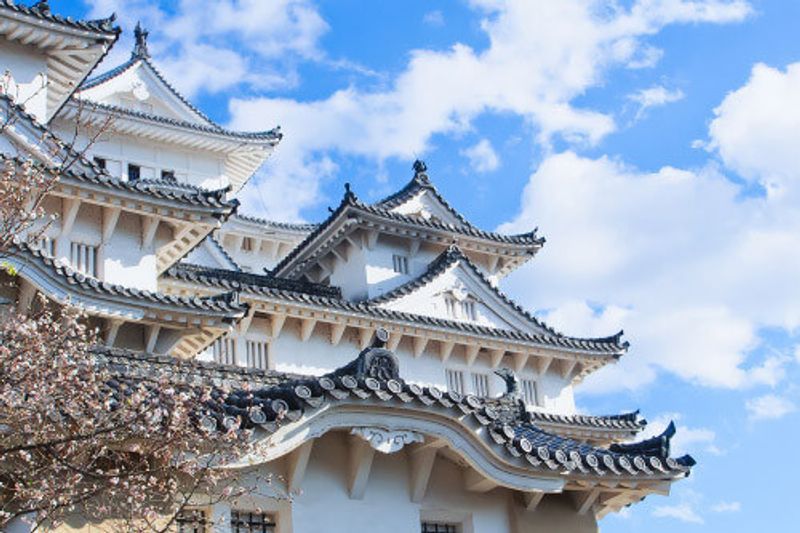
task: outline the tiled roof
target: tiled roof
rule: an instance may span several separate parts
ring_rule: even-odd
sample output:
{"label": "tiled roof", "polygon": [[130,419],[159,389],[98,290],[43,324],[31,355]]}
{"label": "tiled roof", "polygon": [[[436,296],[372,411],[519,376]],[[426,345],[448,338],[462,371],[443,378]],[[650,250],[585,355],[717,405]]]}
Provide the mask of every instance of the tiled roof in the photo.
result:
{"label": "tiled roof", "polygon": [[[219,216],[226,216],[235,210],[238,205],[238,199],[225,200],[228,188],[211,191],[192,185],[163,180],[144,180],[125,181],[109,175],[98,168],[89,168],[83,171],[77,168],[70,168],[65,170],[57,169],[48,169],[56,172],[60,180],[64,178],[103,186],[121,191],[141,193],[156,198],[207,208],[216,208],[220,210]],[[9,157],[4,154],[0,154],[0,162],[11,162],[21,166],[25,161],[18,157]]]}
{"label": "tiled roof", "polygon": [[302,232],[310,232],[317,228],[320,224],[316,223],[295,223],[274,221],[239,212],[232,218],[237,218],[247,222],[251,222],[270,228],[285,229],[283,230]]}
{"label": "tiled roof", "polygon": [[[447,250],[443,252],[433,261],[429,265],[425,272],[416,278],[378,297],[371,299],[370,303],[378,305],[401,298],[414,292],[432,281],[451,266],[459,262],[465,264],[484,284],[490,290],[507,305],[513,309],[531,323],[535,328],[543,330],[552,335],[566,337],[550,327],[520,306],[487,279],[481,270],[473,264],[465,254],[455,245],[451,245]],[[609,337],[582,340],[606,341],[610,340],[619,343],[624,332],[621,331]],[[628,348],[628,342],[619,345],[623,348]]]}
{"label": "tiled roof", "polygon": [[207,125],[180,120],[144,112],[123,108],[118,106],[91,101],[87,101],[90,108],[94,108],[111,113],[150,121],[186,129],[206,134],[217,135],[235,140],[246,141],[278,142],[283,136],[279,128],[260,132],[243,132],[228,130],[214,123]]}
{"label": "tiled roof", "polygon": [[[564,336],[556,333],[537,334],[501,329],[465,322],[455,321],[387,309],[368,302],[352,302],[342,298],[338,288],[326,287],[331,293],[322,295],[316,288],[313,292],[303,289],[306,283],[273,276],[256,276],[257,282],[250,282],[252,274],[242,275],[223,270],[205,269],[201,267],[189,268],[185,265],[179,264],[169,269],[165,274],[171,278],[225,290],[235,290],[293,303],[309,305],[323,309],[333,309],[391,321],[396,321],[423,326],[429,326],[478,335],[520,342],[528,342],[540,345],[596,354],[616,358],[620,357],[627,349],[627,343],[620,343],[620,336],[594,339],[584,339]],[[286,283],[300,283],[303,285],[281,286]]]}
{"label": "tiled roof", "polygon": [[534,251],[539,249],[544,244],[544,239],[537,237],[536,230],[528,233],[513,235],[505,235],[492,232],[488,232],[469,226],[457,226],[434,220],[429,220],[395,213],[381,207],[368,205],[360,202],[346,183],[346,193],[341,203],[326,220],[322,223],[299,244],[272,270],[276,273],[281,273],[284,268],[291,264],[300,253],[310,246],[313,241],[337,221],[345,217],[349,219],[356,219],[358,215],[371,215],[376,216],[388,222],[394,222],[451,233],[504,244],[524,246]]}
{"label": "tiled roof", "polygon": [[362,405],[374,403],[440,413],[460,423],[463,431],[482,430],[485,439],[497,454],[509,462],[526,465],[528,469],[556,476],[604,476],[643,479],[675,479],[687,476],[695,463],[690,455],[675,459],[668,456],[669,435],[663,437],[667,447],[633,448],[629,451],[600,448],[549,433],[539,428],[514,404],[519,400],[506,396],[496,399],[485,399],[430,387],[422,387],[405,382],[400,375],[397,359],[391,352],[379,347],[365,349],[352,363],[324,376],[318,377],[278,374],[267,370],[256,377],[239,369],[227,369],[218,365],[182,363],[171,369],[167,360],[113,353],[106,359],[115,376],[117,390],[125,383],[153,380],[153,366],[172,374],[180,384],[211,387],[210,400],[203,403],[196,415],[203,426],[210,429],[236,427],[259,428],[269,433],[299,420],[305,415],[327,405],[355,403]]}
{"label": "tiled roof", "polygon": [[463,224],[472,227],[472,224],[459,212],[453,207],[446,200],[431,181],[427,173],[427,167],[424,162],[418,160],[414,162],[414,168],[415,172],[413,177],[403,188],[396,192],[375,203],[376,206],[387,209],[391,209],[404,203],[418,194],[422,190],[430,191],[443,207]]}
{"label": "tiled roof", "polygon": [[213,297],[188,297],[169,295],[105,282],[75,271],[69,266],[15,237],[13,249],[8,253],[37,263],[63,284],[69,286],[70,292],[82,292],[102,296],[108,296],[145,305],[153,304],[177,308],[189,312],[199,312],[216,315],[226,319],[235,319],[241,317],[248,309],[247,304],[240,303],[238,291],[230,291]]}
{"label": "tiled roof", "polygon": [[639,416],[639,411],[617,415],[604,415],[600,416],[586,415],[568,415],[535,411],[530,412],[532,422],[537,422],[590,428],[620,430],[638,431],[644,428],[647,424],[646,420]]}
{"label": "tiled roof", "polygon": [[167,270],[168,276],[228,290],[240,290],[254,292],[265,290],[287,291],[301,294],[335,298],[341,298],[341,293],[339,288],[309,282],[231,270],[212,268],[186,263],[180,263]]}
{"label": "tiled roof", "polygon": [[116,18],[116,14],[104,19],[90,20],[77,20],[70,17],[64,17],[59,15],[53,14],[47,1],[39,1],[31,6],[19,4],[12,0],[0,0],[0,8],[9,9],[20,14],[30,16],[49,23],[53,23],[76,29],[106,34],[110,36],[115,36],[121,32],[120,28],[114,25]]}

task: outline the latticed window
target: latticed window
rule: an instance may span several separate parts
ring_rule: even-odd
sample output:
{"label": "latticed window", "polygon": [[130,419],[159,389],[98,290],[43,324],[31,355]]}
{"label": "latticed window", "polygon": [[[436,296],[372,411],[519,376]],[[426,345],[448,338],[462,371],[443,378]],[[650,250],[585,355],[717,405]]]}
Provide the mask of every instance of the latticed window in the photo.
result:
{"label": "latticed window", "polygon": [[246,343],[246,352],[247,366],[253,368],[262,369],[266,370],[268,367],[268,343],[264,341],[247,340]]}
{"label": "latticed window", "polygon": [[476,396],[483,397],[489,397],[489,380],[487,374],[479,373],[472,373],[472,380],[473,392]]}
{"label": "latticed window", "polygon": [[199,509],[183,509],[176,515],[175,522],[178,533],[206,533],[209,529],[209,522],[207,513],[203,510]]}
{"label": "latticed window", "polygon": [[394,272],[404,274],[408,274],[409,271],[408,266],[408,257],[401,255],[393,255],[393,268]]}
{"label": "latticed window", "polygon": [[458,533],[458,527],[456,524],[433,522],[422,522],[421,527],[421,533]]}
{"label": "latticed window", "polygon": [[521,386],[523,398],[526,404],[537,405],[537,397],[536,382],[531,379],[521,379]]}
{"label": "latticed window", "polygon": [[446,379],[448,390],[454,391],[463,394],[464,392],[464,376],[463,372],[458,370],[446,369]]}
{"label": "latticed window", "polygon": [[254,247],[253,244],[253,239],[249,237],[245,237],[242,241],[242,251],[247,252],[252,252]]}
{"label": "latticed window", "polygon": [[88,276],[97,277],[97,247],[82,243],[72,242],[70,252],[70,262],[74,270]]}
{"label": "latticed window", "polygon": [[476,320],[475,302],[470,300],[466,300],[461,303],[461,309],[463,318],[471,320]]}
{"label": "latticed window", "polygon": [[236,363],[235,339],[228,337],[224,337],[219,339],[218,339],[213,343],[212,348],[213,357],[216,362],[229,365],[235,365]]}
{"label": "latticed window", "polygon": [[276,530],[276,523],[273,515],[261,513],[255,513],[237,510],[231,510],[231,529],[232,533],[274,533]]}

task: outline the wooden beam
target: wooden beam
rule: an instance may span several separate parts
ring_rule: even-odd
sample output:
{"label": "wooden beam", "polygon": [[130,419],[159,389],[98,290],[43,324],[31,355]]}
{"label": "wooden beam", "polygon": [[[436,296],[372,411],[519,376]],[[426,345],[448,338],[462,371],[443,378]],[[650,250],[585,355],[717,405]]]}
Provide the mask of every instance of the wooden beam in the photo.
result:
{"label": "wooden beam", "polygon": [[560,364],[560,374],[562,378],[567,378],[570,374],[577,364],[577,360],[562,360]]}
{"label": "wooden beam", "polygon": [[553,361],[553,357],[541,357],[537,362],[536,366],[538,375],[543,375],[547,372],[551,365]]}
{"label": "wooden beam", "polygon": [[514,369],[517,373],[521,372],[524,368],[529,358],[529,354],[524,352],[517,352],[513,354],[514,365]]}
{"label": "wooden beam", "polygon": [[284,314],[279,314],[271,316],[271,335],[272,339],[277,339],[281,332],[285,323],[287,316]]}
{"label": "wooden beam", "polygon": [[417,503],[421,502],[425,495],[438,450],[438,448],[432,447],[425,447],[409,451],[410,484],[410,498],[412,502]]}
{"label": "wooden beam", "polygon": [[490,352],[491,368],[497,368],[500,364],[505,353],[505,349],[492,349]]}
{"label": "wooden beam", "polygon": [[80,199],[68,198],[62,199],[62,216],[60,237],[67,237],[71,234],[81,203]]}
{"label": "wooden beam", "polygon": [[402,339],[403,335],[399,331],[391,333],[388,341],[386,347],[390,351],[395,351]]}
{"label": "wooden beam", "polygon": [[465,348],[466,360],[466,364],[469,366],[473,364],[477,357],[480,351],[480,346],[476,344],[471,345],[467,345]]}
{"label": "wooden beam", "polygon": [[112,320],[114,319],[108,321],[108,329],[106,333],[105,341],[105,345],[112,348],[120,328],[123,323],[123,320]]}
{"label": "wooden beam", "polygon": [[148,249],[152,246],[159,224],[159,218],[144,216],[142,222],[142,249]]}
{"label": "wooden beam", "polygon": [[592,507],[600,495],[601,493],[600,489],[593,489],[593,490],[576,493],[574,497],[575,508],[576,508],[578,514],[583,515],[587,513]]}
{"label": "wooden beam", "polygon": [[251,305],[249,309],[247,314],[241,319],[238,325],[238,330],[240,334],[246,334],[251,324],[254,317],[256,308],[255,305]]}
{"label": "wooden beam", "polygon": [[500,257],[496,255],[490,255],[488,261],[487,268],[487,272],[491,275],[496,274],[499,261]]}
{"label": "wooden beam", "polygon": [[308,341],[314,330],[317,320],[314,318],[305,318],[301,319],[300,328],[300,338],[302,342]]}
{"label": "wooden beam", "polygon": [[153,353],[161,328],[161,326],[157,325],[146,326],[145,333],[145,353]]}
{"label": "wooden beam", "polygon": [[479,473],[475,470],[471,468],[466,468],[463,475],[466,490],[473,492],[487,492],[497,486],[497,483]]}
{"label": "wooden beam", "polygon": [[346,323],[335,323],[331,325],[331,332],[330,341],[333,346],[337,346],[340,342],[347,327]]}
{"label": "wooden beam", "polygon": [[107,243],[111,238],[115,229],[121,213],[121,208],[115,207],[104,207],[102,213],[102,243]]}
{"label": "wooden beam", "polygon": [[296,449],[287,457],[286,464],[286,475],[288,492],[292,493],[298,491],[301,487],[305,474],[313,446],[314,441],[313,439],[304,443]]}
{"label": "wooden beam", "polygon": [[364,496],[375,452],[369,443],[360,437],[356,436],[350,436],[349,441],[349,451],[348,492],[351,499],[361,500]]}
{"label": "wooden beam", "polygon": [[541,501],[546,493],[537,491],[538,492],[526,492],[522,493],[523,502],[525,507],[527,511],[535,511]]}
{"label": "wooden beam", "polygon": [[451,355],[455,344],[453,341],[440,341],[440,358],[443,363],[447,361]]}
{"label": "wooden beam", "polygon": [[364,235],[364,244],[368,250],[372,250],[376,243],[380,233],[376,230],[367,230]]}
{"label": "wooden beam", "polygon": [[413,337],[413,349],[414,357],[417,358],[423,353],[428,343],[427,337]]}
{"label": "wooden beam", "polygon": [[365,349],[369,344],[372,338],[373,332],[370,328],[363,328],[359,330],[359,345],[361,350]]}

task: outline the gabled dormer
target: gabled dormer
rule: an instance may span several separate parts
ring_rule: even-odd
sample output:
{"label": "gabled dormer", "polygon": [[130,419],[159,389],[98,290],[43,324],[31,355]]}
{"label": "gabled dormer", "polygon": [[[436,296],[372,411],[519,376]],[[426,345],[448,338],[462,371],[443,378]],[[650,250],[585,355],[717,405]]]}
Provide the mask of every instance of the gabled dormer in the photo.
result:
{"label": "gabled dormer", "polygon": [[550,334],[555,333],[512,301],[487,279],[483,272],[456,246],[451,246],[434,260],[422,274],[381,296],[372,299],[370,303],[390,310],[419,314],[436,318],[466,322],[494,328],[519,331],[532,334]]}
{"label": "gabled dormer", "polygon": [[535,231],[517,235],[506,235],[482,230],[470,224],[446,203],[427,178],[424,163],[417,161],[415,165],[415,175],[411,183],[398,193],[373,205],[362,203],[347,184],[345,197],[328,219],[318,226],[272,270],[274,275],[340,286],[345,296],[352,300],[363,300],[380,296],[421,274],[435,258],[454,244],[493,282],[534,256],[545,242]]}
{"label": "gabled dormer", "polygon": [[51,12],[49,2],[43,0],[29,6],[7,1],[0,1],[0,71],[5,71],[4,78],[0,84],[0,92],[7,95],[41,123],[45,124],[53,118],[76,89],[86,78],[117,40],[120,29],[114,25],[114,16],[99,20],[85,21],[62,17]]}
{"label": "gabled dormer", "polygon": [[129,60],[121,65],[84,83],[80,89],[80,97],[93,102],[199,125],[211,126],[215,125],[208,117],[193,105],[170,84],[152,61],[148,47],[147,40],[149,33],[138,24],[134,30],[135,44]]}
{"label": "gabled dormer", "polygon": [[63,136],[78,130],[77,147],[84,149],[105,168],[109,174],[125,181],[148,180],[164,180],[210,189],[230,188],[232,194],[238,192],[272,152],[282,137],[278,128],[257,132],[232,131],[214,122],[195,106],[171,84],[156,66],[148,48],[148,32],[137,25],[135,32],[135,44],[129,60],[115,68],[85,82],[64,107],[55,126]]}

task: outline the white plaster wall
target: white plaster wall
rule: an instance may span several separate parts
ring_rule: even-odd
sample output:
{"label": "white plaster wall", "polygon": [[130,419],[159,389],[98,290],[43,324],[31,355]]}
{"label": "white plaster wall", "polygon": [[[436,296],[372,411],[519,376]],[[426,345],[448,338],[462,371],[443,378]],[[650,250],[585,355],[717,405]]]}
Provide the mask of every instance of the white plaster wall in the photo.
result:
{"label": "white plaster wall", "polygon": [[[211,189],[217,189],[227,185],[228,179],[225,173],[225,156],[202,150],[190,151],[179,146],[161,142],[154,142],[143,138],[114,133],[113,119],[111,125],[98,140],[89,146],[91,131],[84,127],[75,141],[75,146],[80,150],[86,149],[87,155],[90,159],[95,156],[101,157],[107,160],[107,169],[110,174],[124,180],[128,180],[128,163],[142,166],[141,178],[160,179],[162,170],[174,171],[177,181]],[[59,120],[54,126],[54,130],[64,139],[74,139],[74,125],[65,123]]]}
{"label": "white plaster wall", "polygon": [[[335,346],[330,343],[330,329],[328,325],[318,324],[310,338],[305,343],[300,340],[299,321],[287,320],[278,338],[270,340],[268,349],[271,368],[279,371],[309,375],[323,375],[352,361],[359,353],[359,337],[349,328],[339,344]],[[463,371],[466,392],[474,392],[471,373],[487,374],[490,396],[497,396],[505,391],[505,384],[495,374],[487,355],[481,353],[472,365],[467,366],[463,348],[456,347],[449,359],[444,363],[440,360],[438,343],[431,341],[420,357],[414,357],[412,343],[404,339],[394,352],[399,360],[401,375],[405,380],[425,386],[434,386],[447,390],[446,368]],[[531,379],[535,381],[542,410],[561,413],[575,413],[575,408],[572,389],[567,381],[554,372],[548,372],[541,376],[526,368],[517,374],[520,379]],[[267,340],[271,338],[269,320],[256,318],[251,322],[249,330],[244,334],[231,334],[237,341],[237,365],[246,366],[243,338]],[[211,350],[207,350],[198,358],[211,361]],[[511,359],[501,361],[501,366],[513,366]]]}
{"label": "white plaster wall", "polygon": [[463,223],[448,210],[428,191],[424,190],[408,200],[404,203],[394,207],[391,211],[401,214],[408,215],[416,215],[426,219],[434,218],[444,223],[450,224],[463,227]]}
{"label": "white plaster wall", "polygon": [[346,263],[337,260],[334,270],[330,278],[330,284],[341,288],[343,297],[348,300],[355,301],[367,299],[369,296],[367,280],[367,252],[365,248],[353,248],[351,247],[348,254]]}
{"label": "white plaster wall", "polygon": [[27,112],[35,116],[39,122],[44,123],[46,119],[47,103],[47,64],[45,54],[29,46],[25,46],[5,40],[0,48],[0,77],[7,69],[11,75],[6,91],[18,104],[23,104]]}

